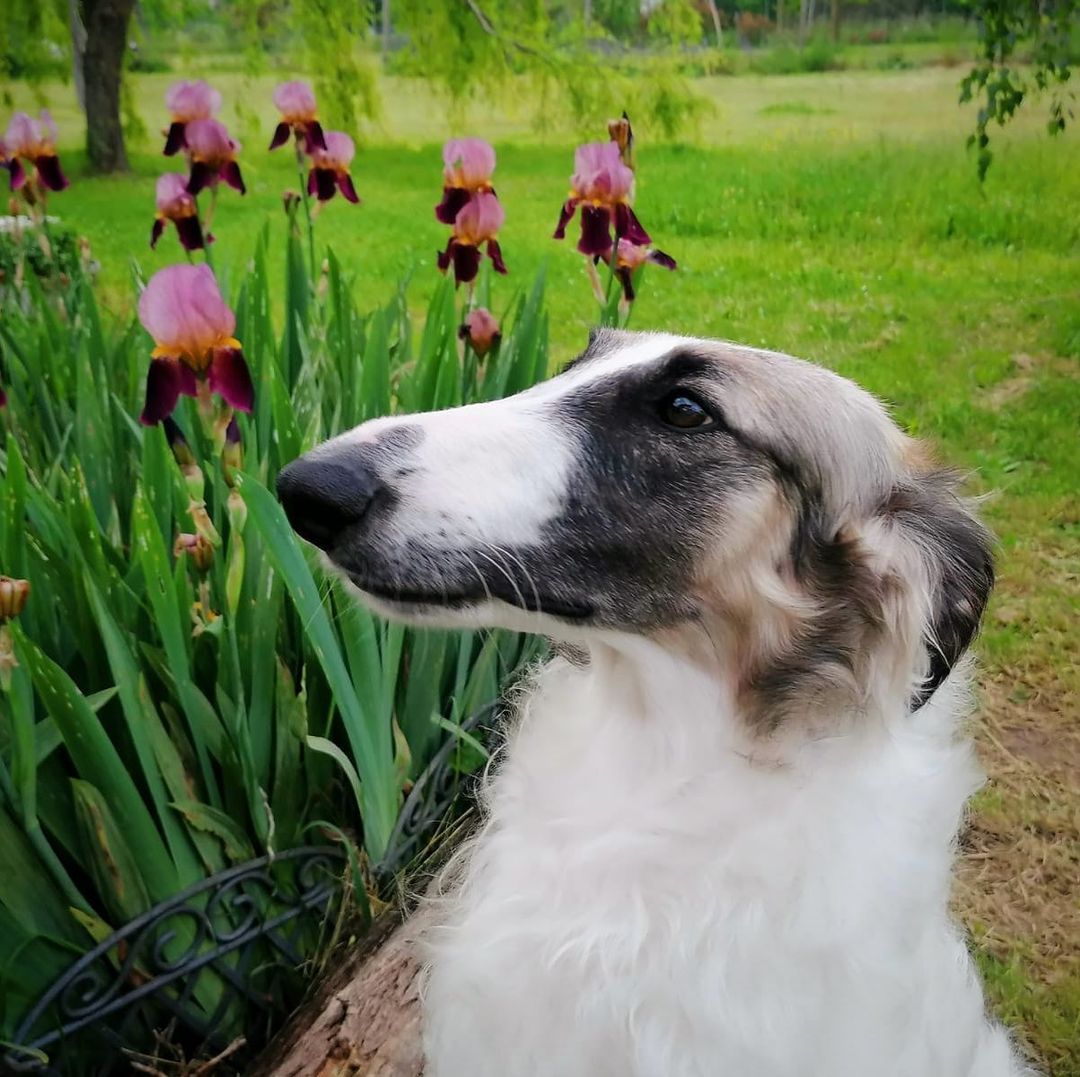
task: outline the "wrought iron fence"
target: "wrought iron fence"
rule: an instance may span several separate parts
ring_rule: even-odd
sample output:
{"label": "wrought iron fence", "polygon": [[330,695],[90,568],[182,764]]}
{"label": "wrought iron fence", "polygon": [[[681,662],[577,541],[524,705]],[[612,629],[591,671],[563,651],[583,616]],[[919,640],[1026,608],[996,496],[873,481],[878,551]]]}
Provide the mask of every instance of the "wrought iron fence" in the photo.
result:
{"label": "wrought iron fence", "polygon": [[[312,845],[266,856],[218,873],[160,903],[119,929],[69,967],[23,1017],[10,1044],[2,1045],[0,1068],[4,1073],[42,1077],[105,1077],[138,1063],[151,1072],[181,1072],[187,1061],[221,1056],[234,1069],[257,1050],[302,998],[316,956],[324,950],[341,900],[346,857],[341,847]],[[403,805],[384,860],[374,867],[375,881],[385,888],[400,871],[421,857],[439,828],[467,803],[477,777],[461,768],[461,739],[455,736],[445,743],[415,783]],[[496,707],[482,709],[460,726],[465,733],[490,742],[497,736]]]}

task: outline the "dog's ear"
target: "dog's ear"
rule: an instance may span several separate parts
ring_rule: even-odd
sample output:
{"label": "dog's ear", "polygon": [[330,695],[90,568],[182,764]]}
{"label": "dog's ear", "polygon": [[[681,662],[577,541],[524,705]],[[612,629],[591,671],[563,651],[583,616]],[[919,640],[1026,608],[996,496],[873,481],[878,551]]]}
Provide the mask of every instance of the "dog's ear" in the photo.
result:
{"label": "dog's ear", "polygon": [[957,493],[958,478],[950,472],[940,471],[914,477],[893,491],[889,507],[896,523],[916,546],[923,561],[929,593],[924,637],[928,660],[928,675],[910,702],[913,711],[924,705],[946,678],[972,642],[989,599],[994,580],[992,537]]}

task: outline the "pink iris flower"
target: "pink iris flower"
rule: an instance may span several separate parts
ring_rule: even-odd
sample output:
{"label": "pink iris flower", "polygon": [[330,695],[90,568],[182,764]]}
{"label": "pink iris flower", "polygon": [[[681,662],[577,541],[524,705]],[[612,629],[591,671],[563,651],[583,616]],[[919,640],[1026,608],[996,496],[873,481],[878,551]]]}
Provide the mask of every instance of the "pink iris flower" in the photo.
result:
{"label": "pink iris flower", "polygon": [[16,159],[23,158],[34,166],[38,183],[44,188],[59,192],[70,185],[62,170],[56,150],[57,129],[48,110],[41,110],[38,120],[23,112],[14,113],[4,137],[5,156],[14,163],[8,165],[11,177],[11,189],[18,189],[25,183],[26,174]]}
{"label": "pink iris flower", "polygon": [[269,148],[273,151],[288,140],[290,132],[295,132],[298,139],[302,140],[304,151],[310,155],[316,148],[327,149],[325,135],[317,117],[317,105],[314,93],[309,85],[302,81],[290,81],[277,86],[273,94],[273,102],[281,114],[281,120],[277,126]]}
{"label": "pink iris flower", "polygon": [[488,142],[477,138],[450,139],[443,147],[444,173],[443,199],[435,208],[435,216],[442,224],[453,225],[458,212],[473,195],[483,192],[490,192],[494,195],[491,179],[496,163],[495,151]]}
{"label": "pink iris flower", "polygon": [[571,179],[570,195],[563,206],[554,235],[556,239],[564,238],[567,225],[580,204],[581,210],[581,232],[577,247],[578,251],[588,256],[604,255],[612,249],[611,227],[614,222],[615,240],[625,238],[635,245],[647,245],[652,241],[630,208],[635,174],[621,159],[619,145],[613,141],[579,145],[575,155],[575,172]]}
{"label": "pink iris flower", "polygon": [[204,118],[191,121],[187,124],[185,134],[186,146],[191,158],[191,165],[187,185],[188,194],[196,195],[206,187],[216,186],[219,181],[223,180],[243,195],[247,192],[235,157],[239,147],[230,137],[224,124],[215,119]]}
{"label": "pink iris flower", "polygon": [[220,93],[203,80],[181,80],[171,85],[166,93],[165,102],[170,113],[171,121],[166,137],[164,155],[171,156],[186,146],[186,127],[191,121],[213,119],[220,109],[222,100]]}
{"label": "pink iris flower", "polygon": [[337,189],[347,201],[355,204],[360,201],[352,181],[349,166],[355,155],[355,143],[346,133],[330,131],[324,134],[325,148],[315,147],[311,153],[311,164],[307,184],[308,194],[317,196],[320,202],[329,201]]}
{"label": "pink iris flower", "polygon": [[[677,263],[672,257],[664,252],[646,245],[637,245],[626,239],[620,239],[617,247],[615,273],[621,284],[626,302],[632,302],[636,295],[633,282],[634,272],[647,262],[671,270],[677,269]],[[596,256],[596,260],[610,262],[610,248],[601,256]]]}
{"label": "pink iris flower", "polygon": [[204,248],[205,244],[194,196],[187,192],[187,177],[182,174],[170,173],[158,177],[156,188],[156,217],[152,228],[150,246],[154,248],[163,232],[167,221],[172,221],[176,227],[178,236],[184,249],[188,251]]}
{"label": "pink iris flower", "polygon": [[254,388],[239,342],[234,336],[236,317],[222,297],[212,270],[206,265],[176,265],[162,269],[150,279],[138,302],[139,320],[155,341],[147,381],[145,405],[139,421],[152,426],[172,414],[181,395],[194,396],[204,393],[217,393],[233,408],[250,413],[254,400]]}
{"label": "pink iris flower", "polygon": [[488,191],[476,194],[461,208],[455,217],[452,236],[445,250],[438,255],[438,268],[444,272],[453,264],[455,279],[458,284],[472,282],[477,276],[481,259],[481,247],[485,248],[496,272],[506,275],[507,271],[496,236],[505,219],[505,213],[495,194]]}
{"label": "pink iris flower", "polygon": [[501,332],[498,320],[485,308],[479,307],[469,312],[459,330],[459,337],[466,341],[478,357],[482,358],[501,342]]}

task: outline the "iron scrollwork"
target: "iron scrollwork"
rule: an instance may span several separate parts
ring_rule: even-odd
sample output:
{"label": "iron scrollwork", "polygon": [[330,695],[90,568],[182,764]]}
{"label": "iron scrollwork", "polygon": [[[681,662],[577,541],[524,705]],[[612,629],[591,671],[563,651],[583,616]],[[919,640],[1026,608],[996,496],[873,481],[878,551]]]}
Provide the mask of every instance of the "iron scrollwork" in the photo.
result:
{"label": "iron scrollwork", "polygon": [[[0,1057],[0,1071],[10,1074],[59,1077],[66,1047],[81,1043],[84,1058],[88,1041],[100,1049],[99,1076],[115,1072],[127,1048],[151,1044],[156,1029],[170,1022],[189,1057],[232,1050],[231,1040],[241,1028],[255,1048],[259,1039],[250,1032],[260,1013],[267,1034],[297,1002],[305,979],[299,971],[318,948],[318,940],[341,893],[347,857],[339,846],[295,848],[226,869],[184,890],[124,925],[70,966],[27,1013]],[[396,875],[423,854],[442,826],[462,812],[479,778],[460,763],[461,735],[449,737],[414,784],[404,802],[383,859],[372,870],[378,887],[389,890]],[[491,746],[498,737],[497,704],[476,712],[461,724],[460,731]],[[229,1062],[241,1063],[244,1055],[234,1055]]]}

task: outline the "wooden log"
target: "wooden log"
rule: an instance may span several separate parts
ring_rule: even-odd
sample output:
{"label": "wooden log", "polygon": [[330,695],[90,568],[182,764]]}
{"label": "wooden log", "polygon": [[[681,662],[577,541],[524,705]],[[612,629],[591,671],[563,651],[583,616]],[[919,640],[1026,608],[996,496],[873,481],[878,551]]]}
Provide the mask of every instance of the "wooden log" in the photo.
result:
{"label": "wooden log", "polygon": [[385,913],[339,971],[302,1007],[249,1070],[249,1077],[420,1077],[423,1070],[418,979],[420,971],[415,944],[424,918],[422,913],[402,923],[400,912]]}

